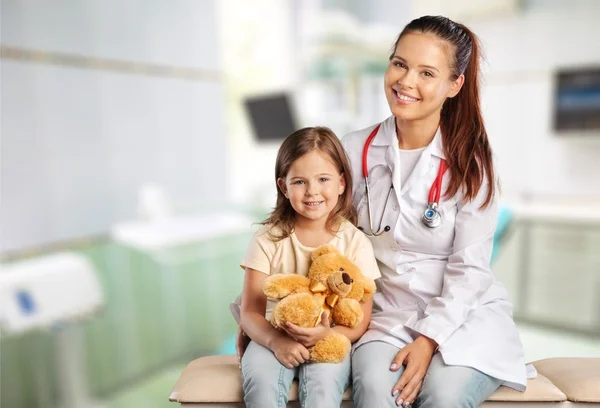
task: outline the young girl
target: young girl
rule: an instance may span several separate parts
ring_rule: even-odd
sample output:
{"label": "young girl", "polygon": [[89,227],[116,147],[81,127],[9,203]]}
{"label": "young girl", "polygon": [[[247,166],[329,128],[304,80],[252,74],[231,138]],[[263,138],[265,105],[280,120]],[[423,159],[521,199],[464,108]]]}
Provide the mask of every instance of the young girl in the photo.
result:
{"label": "young girl", "polygon": [[[357,408],[408,406],[419,407],[479,407],[501,384],[523,391],[527,381],[522,347],[504,287],[494,279],[490,267],[490,259],[497,218],[497,190],[491,150],[479,105],[479,47],[477,37],[465,26],[440,16],[425,16],[410,22],[400,34],[391,53],[384,88],[392,115],[382,123],[347,135],[343,140],[355,177],[369,171],[370,198],[366,197],[364,182],[355,180],[355,198],[360,224],[366,233],[378,235],[371,238],[382,276],[373,300],[375,311],[368,331],[358,343],[352,358],[354,403]],[[375,209],[370,223],[369,206]],[[393,193],[387,196],[393,181]]]}
{"label": "young girl", "polygon": [[284,332],[276,330],[268,320],[275,303],[264,296],[262,286],[266,277],[273,274],[308,274],[311,252],[321,245],[329,242],[356,263],[364,275],[375,279],[380,275],[370,242],[355,226],[356,214],[352,206],[352,177],[347,158],[338,138],[327,128],[317,127],[298,130],[286,139],[279,150],[276,163],[275,175],[278,192],[275,209],[252,239],[241,266],[246,269],[241,304],[241,328],[251,340],[243,354],[241,365],[246,406],[250,408],[286,407],[288,395],[294,377],[299,377],[299,396],[302,408],[340,407],[343,392],[350,382],[350,358],[338,364],[326,364],[308,363],[309,348],[332,331],[343,333],[354,343],[366,330],[371,317],[371,301],[363,302],[364,320],[356,327],[351,329],[343,326],[330,327],[328,316],[324,315],[316,328],[301,328],[293,325]]}

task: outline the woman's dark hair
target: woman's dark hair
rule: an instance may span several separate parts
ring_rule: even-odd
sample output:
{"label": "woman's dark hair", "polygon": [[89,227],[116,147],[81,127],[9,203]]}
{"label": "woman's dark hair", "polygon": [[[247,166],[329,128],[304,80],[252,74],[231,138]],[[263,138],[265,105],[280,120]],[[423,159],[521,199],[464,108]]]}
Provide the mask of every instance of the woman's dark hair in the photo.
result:
{"label": "woman's dark hair", "polygon": [[448,98],[442,107],[440,128],[441,127],[443,144],[449,168],[451,170],[450,181],[445,196],[452,196],[463,186],[466,200],[471,201],[477,196],[485,176],[489,185],[486,198],[481,207],[483,208],[489,205],[495,193],[495,177],[493,165],[492,153],[480,108],[479,75],[480,44],[476,35],[464,25],[442,16],[424,16],[410,22],[399,35],[392,52],[391,59],[401,38],[408,33],[423,33],[432,34],[451,45],[451,58],[452,80],[456,80],[460,75],[464,75],[464,83],[462,88],[454,98]]}
{"label": "woman's dark hair", "polygon": [[345,188],[338,200],[337,204],[331,212],[326,223],[327,229],[332,233],[336,234],[335,227],[341,220],[345,219],[356,225],[357,219],[357,214],[352,204],[352,174],[348,158],[338,137],[328,127],[308,127],[296,131],[286,138],[279,149],[275,167],[275,181],[277,188],[277,195],[276,206],[268,218],[262,224],[271,226],[269,234],[272,239],[277,241],[287,237],[293,232],[296,214],[294,209],[277,184],[278,179],[285,179],[293,163],[298,159],[306,154],[316,150],[325,154],[332,162],[345,181]]}

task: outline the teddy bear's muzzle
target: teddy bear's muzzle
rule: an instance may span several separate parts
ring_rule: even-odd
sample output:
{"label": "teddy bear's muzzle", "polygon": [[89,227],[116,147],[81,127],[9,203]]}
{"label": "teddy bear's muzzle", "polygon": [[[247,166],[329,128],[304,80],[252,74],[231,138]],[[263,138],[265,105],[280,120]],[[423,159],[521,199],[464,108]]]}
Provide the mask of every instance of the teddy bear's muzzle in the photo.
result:
{"label": "teddy bear's muzzle", "polygon": [[329,288],[333,293],[343,297],[347,296],[351,290],[353,281],[348,273],[344,272],[343,273],[343,269],[333,273],[328,277],[327,281]]}

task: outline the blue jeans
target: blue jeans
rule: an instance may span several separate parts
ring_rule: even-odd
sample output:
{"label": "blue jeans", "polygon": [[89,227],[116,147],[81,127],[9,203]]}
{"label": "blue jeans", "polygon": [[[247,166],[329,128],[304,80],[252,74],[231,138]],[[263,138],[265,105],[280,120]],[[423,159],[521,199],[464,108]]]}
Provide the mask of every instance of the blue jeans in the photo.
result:
{"label": "blue jeans", "polygon": [[[489,376],[473,368],[461,366],[449,366],[444,363],[440,353],[435,353],[423,382],[421,391],[412,405],[413,408],[439,408],[478,407],[499,388],[502,381]],[[354,402],[355,408],[388,407],[396,407],[395,401],[396,397],[392,396],[392,389],[401,375],[403,368],[395,372],[388,370],[399,348],[381,341],[373,341],[365,344],[356,349],[352,357],[352,367]]]}
{"label": "blue jeans", "polygon": [[340,407],[343,393],[349,384],[351,367],[350,357],[338,364],[316,363],[305,363],[294,369],[288,369],[279,362],[271,350],[251,340],[244,354],[241,362],[243,379],[244,399],[247,408],[284,408],[287,404],[289,391],[294,378],[299,378],[299,400],[302,408],[325,408]]}

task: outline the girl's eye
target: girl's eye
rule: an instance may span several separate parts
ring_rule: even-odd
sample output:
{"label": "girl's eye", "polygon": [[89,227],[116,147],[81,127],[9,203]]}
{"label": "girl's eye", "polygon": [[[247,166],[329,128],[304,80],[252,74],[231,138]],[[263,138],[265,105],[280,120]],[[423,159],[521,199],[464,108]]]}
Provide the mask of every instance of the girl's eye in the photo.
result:
{"label": "girl's eye", "polygon": [[322,178],[321,176],[320,181],[323,182],[329,181],[329,178],[323,177]]}
{"label": "girl's eye", "polygon": [[293,184],[298,185],[304,184],[304,181],[302,180],[298,180],[294,182],[293,183]]}

